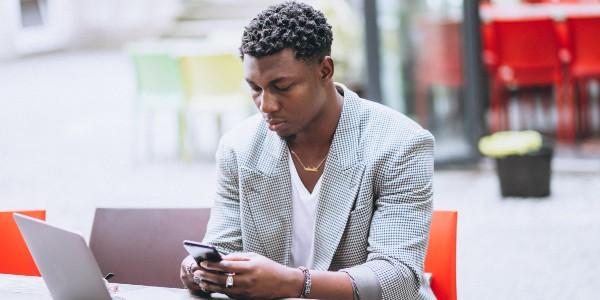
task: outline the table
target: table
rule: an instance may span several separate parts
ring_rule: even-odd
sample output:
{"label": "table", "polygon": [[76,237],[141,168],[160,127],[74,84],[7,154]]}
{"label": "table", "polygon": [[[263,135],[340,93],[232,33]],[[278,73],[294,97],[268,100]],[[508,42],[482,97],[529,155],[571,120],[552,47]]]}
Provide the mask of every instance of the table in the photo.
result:
{"label": "table", "polygon": [[[0,274],[0,299],[21,300],[41,300],[52,299],[43,279],[40,277],[4,274]],[[119,292],[115,295],[120,299],[127,300],[148,299],[181,300],[206,299],[193,296],[185,289],[171,288],[148,286],[125,284],[119,284]],[[222,294],[213,294],[212,299],[231,299]],[[286,300],[293,300],[298,298],[287,298]]]}
{"label": "table", "polygon": [[522,4],[500,5],[482,5],[480,8],[480,14],[481,20],[485,23],[501,19],[518,19],[535,18],[552,17],[555,21],[562,22],[566,17],[587,16],[600,16],[600,4],[560,4],[550,3],[548,4]]}
{"label": "table", "polygon": [[[21,300],[37,300],[52,299],[42,278],[41,277],[16,275],[0,274],[0,299]],[[170,288],[147,286],[123,284],[119,284],[119,292],[115,295],[127,300],[146,299],[176,299],[180,300],[187,299],[202,299],[191,295],[184,289]],[[217,295],[212,299],[228,299],[225,295]]]}

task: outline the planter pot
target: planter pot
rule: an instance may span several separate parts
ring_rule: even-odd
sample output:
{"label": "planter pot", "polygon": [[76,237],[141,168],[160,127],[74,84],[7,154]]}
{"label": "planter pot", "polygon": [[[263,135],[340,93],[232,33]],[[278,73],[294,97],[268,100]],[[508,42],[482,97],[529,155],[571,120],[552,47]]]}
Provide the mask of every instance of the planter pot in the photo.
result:
{"label": "planter pot", "polygon": [[551,163],[553,153],[552,148],[548,146],[544,146],[538,151],[522,155],[513,155],[496,159],[496,167],[500,181],[501,193],[503,197],[545,197],[550,195]]}

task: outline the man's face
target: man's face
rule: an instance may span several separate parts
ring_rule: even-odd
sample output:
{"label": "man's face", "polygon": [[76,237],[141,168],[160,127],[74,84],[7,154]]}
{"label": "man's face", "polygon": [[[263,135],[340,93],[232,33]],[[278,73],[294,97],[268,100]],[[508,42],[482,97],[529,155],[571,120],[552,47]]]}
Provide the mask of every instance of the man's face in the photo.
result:
{"label": "man's face", "polygon": [[309,63],[296,59],[292,50],[285,49],[275,54],[259,58],[244,54],[244,62],[243,60],[245,78],[252,90],[252,98],[268,125],[269,129],[275,132],[281,137],[287,137],[298,133],[307,128],[322,110],[325,100],[324,80],[321,71],[321,65],[315,62]]}

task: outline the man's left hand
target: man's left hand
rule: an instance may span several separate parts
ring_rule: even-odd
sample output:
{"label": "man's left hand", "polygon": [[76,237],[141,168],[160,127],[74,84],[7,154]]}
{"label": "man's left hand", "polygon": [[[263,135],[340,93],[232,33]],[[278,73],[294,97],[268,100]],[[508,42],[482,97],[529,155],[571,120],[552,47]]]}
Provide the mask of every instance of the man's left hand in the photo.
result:
{"label": "man's left hand", "polygon": [[[205,261],[200,264],[200,269],[195,271],[194,275],[202,279],[199,285],[206,290],[225,294],[232,298],[241,299],[270,299],[290,297],[299,297],[303,286],[303,274],[301,270],[284,266],[258,254],[252,253],[235,253],[223,257],[222,261],[217,263]],[[226,284],[228,276],[227,273],[233,274],[233,286],[226,288]]]}

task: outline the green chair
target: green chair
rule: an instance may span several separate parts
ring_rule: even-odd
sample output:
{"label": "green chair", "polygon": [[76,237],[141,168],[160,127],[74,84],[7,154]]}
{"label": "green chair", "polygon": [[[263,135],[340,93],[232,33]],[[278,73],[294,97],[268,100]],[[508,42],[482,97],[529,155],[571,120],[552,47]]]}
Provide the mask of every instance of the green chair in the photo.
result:
{"label": "green chair", "polygon": [[139,51],[130,53],[135,73],[137,92],[135,107],[136,115],[134,140],[134,153],[136,153],[138,141],[138,126],[140,113],[148,113],[148,118],[147,127],[146,150],[151,158],[153,156],[154,140],[153,136],[154,116],[156,112],[163,111],[171,111],[177,114],[178,142],[178,153],[181,159],[189,159],[189,153],[186,146],[184,137],[186,124],[185,120],[184,105],[185,100],[179,64],[177,59],[170,55],[164,53],[148,52]]}
{"label": "green chair", "polygon": [[251,112],[252,102],[245,86],[242,65],[239,57],[232,53],[226,53],[222,54],[211,54],[203,55],[181,56],[179,59],[186,101],[186,110],[191,113],[198,112],[208,113],[214,115],[216,124],[218,138],[223,134],[223,125],[222,118],[225,113],[236,112],[246,115]]}

